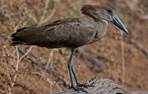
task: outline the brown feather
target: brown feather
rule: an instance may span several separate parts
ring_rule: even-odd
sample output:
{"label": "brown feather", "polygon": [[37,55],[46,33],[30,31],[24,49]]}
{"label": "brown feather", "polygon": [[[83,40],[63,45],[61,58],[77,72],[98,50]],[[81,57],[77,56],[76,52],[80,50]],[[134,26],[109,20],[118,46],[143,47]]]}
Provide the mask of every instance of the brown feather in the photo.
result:
{"label": "brown feather", "polygon": [[[84,14],[89,16],[93,18],[93,19],[86,17],[88,18],[69,18],[58,20],[55,21],[44,26],[36,27],[27,27],[19,29],[18,29],[16,33],[12,34],[12,40],[11,44],[15,45],[20,44],[35,45],[50,48],[58,48],[65,47],[74,48],[87,44],[97,41],[105,35],[107,26],[108,26],[108,22],[104,22],[104,20],[100,20],[100,18],[96,19],[97,15],[93,13],[97,11],[94,6],[94,9],[87,6],[82,7],[82,11]],[[102,9],[101,10],[102,12]]]}

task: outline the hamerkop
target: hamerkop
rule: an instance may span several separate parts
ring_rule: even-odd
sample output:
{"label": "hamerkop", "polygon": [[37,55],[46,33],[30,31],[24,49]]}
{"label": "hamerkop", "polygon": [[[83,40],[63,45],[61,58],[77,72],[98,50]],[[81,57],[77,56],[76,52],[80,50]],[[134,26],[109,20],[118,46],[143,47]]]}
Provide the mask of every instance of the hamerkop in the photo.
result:
{"label": "hamerkop", "polygon": [[81,46],[85,45],[98,41],[106,34],[109,22],[110,23],[112,23],[124,32],[127,33],[128,33],[128,31],[123,24],[119,18],[112,9],[107,8],[98,6],[96,5],[84,5],[81,10],[83,14],[84,14],[88,17],[74,18],[69,18],[58,20],[55,21],[46,25],[38,27],[25,27],[17,30],[17,32],[11,35],[11,44],[14,45],[22,44],[29,45],[35,45],[43,47],[52,48],[62,48],[64,47],[69,48],[71,49],[71,53],[70,57],[68,61],[68,71],[70,76],[71,86],[74,89],[80,91],[78,90],[83,90],[81,89],[85,87],[84,86],[78,82],[78,81],[73,68],[73,64],[75,63],[76,50]]}

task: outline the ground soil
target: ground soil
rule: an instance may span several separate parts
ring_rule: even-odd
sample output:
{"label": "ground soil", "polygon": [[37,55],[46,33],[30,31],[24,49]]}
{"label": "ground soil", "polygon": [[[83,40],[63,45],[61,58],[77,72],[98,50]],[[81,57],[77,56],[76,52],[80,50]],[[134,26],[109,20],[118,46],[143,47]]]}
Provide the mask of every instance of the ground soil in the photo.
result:
{"label": "ground soil", "polygon": [[[78,56],[78,59],[75,67],[79,80],[83,82],[95,76],[99,79],[104,78],[112,79],[120,84],[124,87],[129,90],[148,90],[148,37],[148,12],[148,1],[146,0],[130,0],[55,0],[54,2],[51,0],[5,0],[1,0],[0,3],[0,94],[46,94],[50,92],[56,91],[60,91],[64,90],[68,88],[68,86],[65,86],[61,80],[56,78],[62,77],[61,78],[69,82],[69,78],[66,65],[70,52],[69,50],[65,49],[50,49],[38,47],[34,46],[31,51],[32,54],[42,61],[44,65],[48,65],[47,68],[51,70],[53,73],[46,72],[48,71],[42,69],[39,65],[32,64],[28,59],[24,58],[19,63],[18,69],[16,69],[16,65],[19,60],[20,54],[18,54],[17,48],[9,45],[7,38],[18,28],[25,26],[30,26],[39,24],[44,19],[49,17],[50,21],[52,21],[60,18],[80,16],[84,16],[79,11],[82,5],[86,4],[96,4],[100,5],[109,6],[115,9],[117,13],[121,18],[123,20],[129,31],[129,35],[127,38],[126,36],[122,37],[118,29],[116,29],[114,25],[110,25],[106,36],[102,40],[92,44],[80,47],[98,59],[99,63],[103,64],[105,67],[100,69],[98,68],[93,69],[86,61],[82,59]],[[130,40],[134,40],[136,44],[131,43]],[[28,48],[28,46],[20,46],[23,48]],[[141,50],[147,51],[147,55]],[[140,45],[140,50],[136,45]],[[106,59],[99,58],[101,57]]]}

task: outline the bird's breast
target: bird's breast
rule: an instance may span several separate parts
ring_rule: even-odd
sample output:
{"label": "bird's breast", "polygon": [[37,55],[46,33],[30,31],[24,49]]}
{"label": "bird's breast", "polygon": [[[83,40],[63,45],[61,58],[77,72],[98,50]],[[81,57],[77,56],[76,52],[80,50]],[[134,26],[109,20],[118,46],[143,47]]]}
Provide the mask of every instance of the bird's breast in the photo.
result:
{"label": "bird's breast", "polygon": [[97,28],[97,31],[95,37],[96,40],[99,40],[104,37],[107,31],[108,26],[108,22],[104,20],[103,20],[99,22],[98,23],[98,24],[96,28]]}

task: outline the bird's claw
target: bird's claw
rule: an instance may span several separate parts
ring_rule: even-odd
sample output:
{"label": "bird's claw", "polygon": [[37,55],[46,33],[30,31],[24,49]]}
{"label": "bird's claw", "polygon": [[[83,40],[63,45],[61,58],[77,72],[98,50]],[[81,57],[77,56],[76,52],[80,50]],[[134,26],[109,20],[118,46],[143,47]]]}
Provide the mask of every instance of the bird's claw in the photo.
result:
{"label": "bird's claw", "polygon": [[81,85],[78,85],[74,87],[71,87],[72,89],[78,92],[84,92],[88,94],[87,90],[85,89],[87,88]]}
{"label": "bird's claw", "polygon": [[79,88],[80,87],[86,88],[93,87],[89,85],[90,84],[84,83],[85,84],[78,83]]}
{"label": "bird's claw", "polygon": [[93,78],[87,81],[88,82],[81,84],[83,83],[77,83],[77,85],[75,86],[71,86],[72,89],[79,92],[84,92],[88,94],[88,93],[87,89],[93,87],[95,87],[96,79],[97,78]]}
{"label": "bird's claw", "polygon": [[96,77],[95,77],[91,79],[86,82],[88,87],[95,87],[96,82],[96,80],[97,82]]}
{"label": "bird's claw", "polygon": [[88,94],[87,88],[88,89],[90,87],[94,87],[94,83],[89,84],[91,83],[87,84],[89,83],[83,83],[85,84],[78,83],[77,86],[73,87],[70,87],[76,91],[80,92],[84,92]]}

